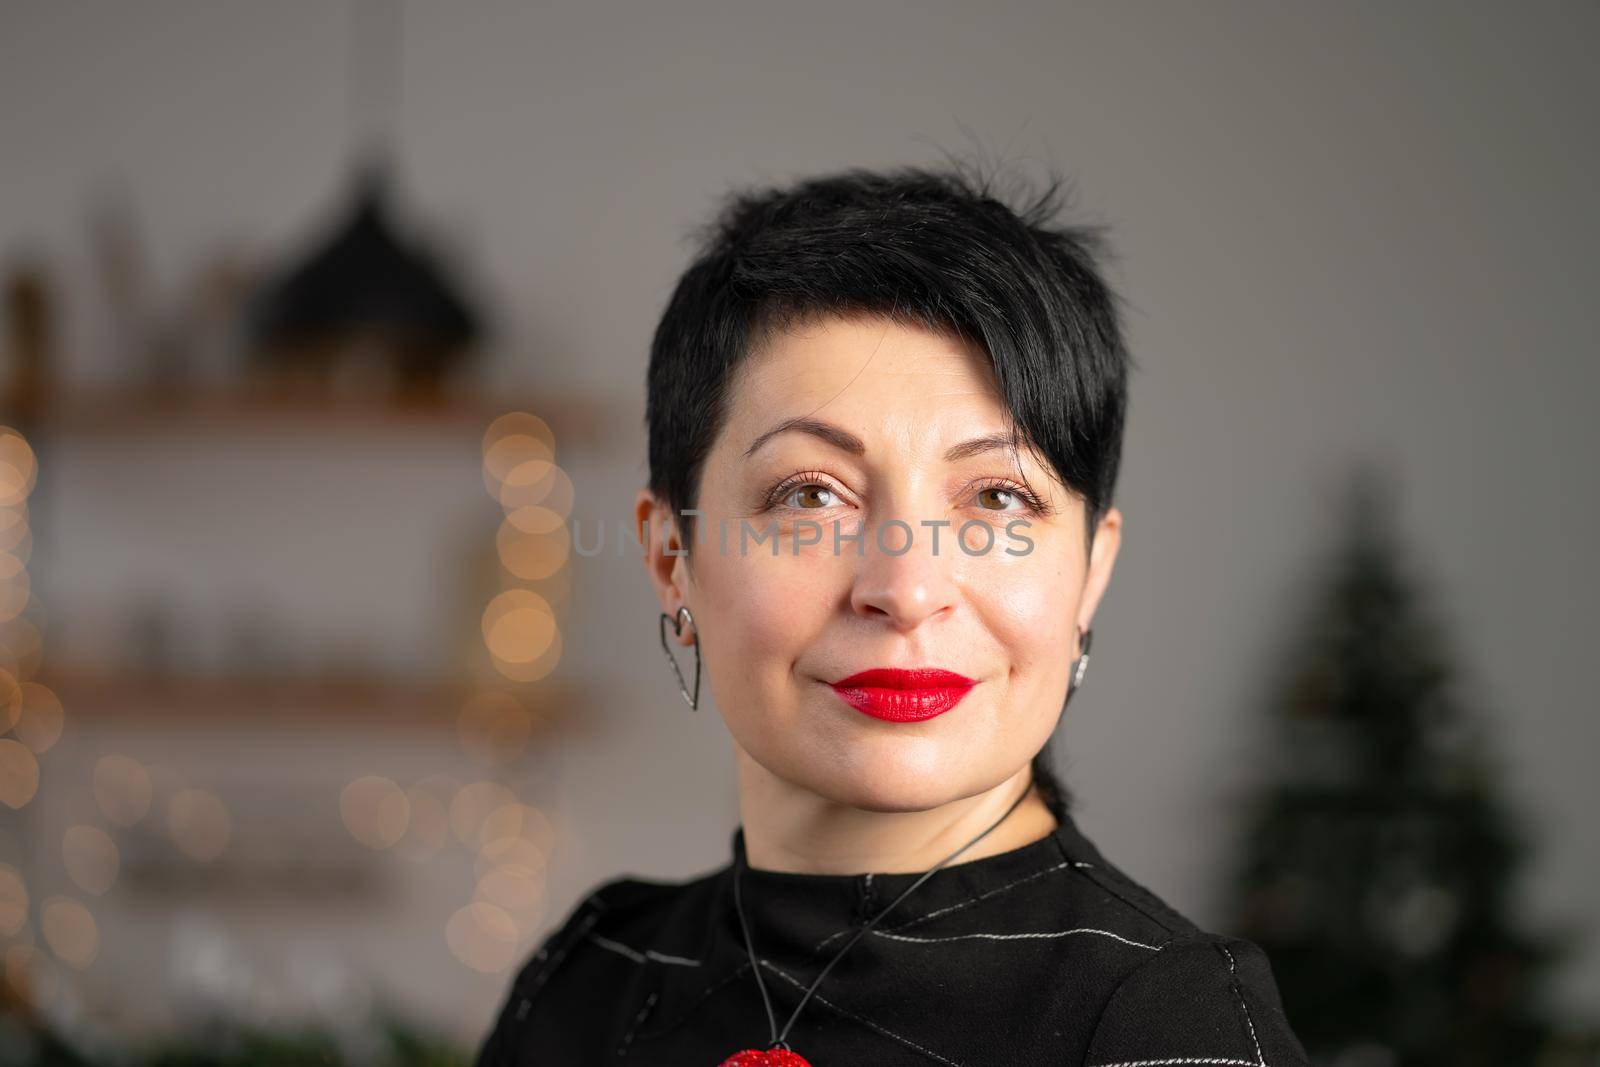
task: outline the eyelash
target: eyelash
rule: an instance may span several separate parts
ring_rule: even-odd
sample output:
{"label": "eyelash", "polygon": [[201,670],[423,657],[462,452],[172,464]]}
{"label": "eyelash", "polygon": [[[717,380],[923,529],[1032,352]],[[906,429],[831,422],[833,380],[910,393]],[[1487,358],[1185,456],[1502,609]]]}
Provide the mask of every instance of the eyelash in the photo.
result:
{"label": "eyelash", "polygon": [[[793,490],[810,485],[816,485],[838,494],[837,490],[829,483],[829,477],[821,471],[805,471],[788,477],[770,490],[766,496],[764,508],[768,509],[778,506]],[[979,493],[985,489],[1001,489],[1014,495],[1024,503],[1026,509],[1036,515],[1044,515],[1049,509],[1043,500],[1029,488],[1019,483],[997,478],[988,478],[980,481],[974,491]],[[1004,509],[985,509],[980,510],[1004,512]],[[794,510],[821,510],[813,509],[795,508]]]}

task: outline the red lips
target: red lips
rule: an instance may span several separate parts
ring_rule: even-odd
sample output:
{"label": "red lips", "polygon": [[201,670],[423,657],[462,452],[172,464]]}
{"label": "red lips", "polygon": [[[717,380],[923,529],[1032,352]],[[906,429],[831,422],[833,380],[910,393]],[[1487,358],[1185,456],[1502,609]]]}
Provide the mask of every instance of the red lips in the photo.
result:
{"label": "red lips", "polygon": [[864,713],[890,722],[912,722],[930,719],[954,707],[976,683],[973,679],[950,671],[934,668],[905,669],[889,668],[872,668],[831,683],[831,687],[845,701]]}

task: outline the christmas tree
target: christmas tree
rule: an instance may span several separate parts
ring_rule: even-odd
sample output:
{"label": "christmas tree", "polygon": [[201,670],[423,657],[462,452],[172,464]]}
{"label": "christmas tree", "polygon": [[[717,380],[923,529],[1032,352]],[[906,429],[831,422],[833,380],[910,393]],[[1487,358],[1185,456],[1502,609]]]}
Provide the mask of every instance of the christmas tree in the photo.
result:
{"label": "christmas tree", "polygon": [[1557,937],[1524,933],[1516,925],[1515,888],[1529,846],[1525,834],[1498,795],[1498,770],[1483,723],[1465,703],[1443,628],[1430,613],[1399,548],[1389,487],[1375,470],[1363,469],[1353,475],[1343,511],[1347,524],[1284,661],[1288,667],[1270,704],[1276,725],[1271,777],[1250,800],[1239,859],[1232,930],[1261,944],[1271,960],[1289,1019],[1316,1063],[1332,1067],[1462,1067],[1589,1062],[1588,1053],[1569,1049],[1542,1019],[1543,988],[1558,957]]}

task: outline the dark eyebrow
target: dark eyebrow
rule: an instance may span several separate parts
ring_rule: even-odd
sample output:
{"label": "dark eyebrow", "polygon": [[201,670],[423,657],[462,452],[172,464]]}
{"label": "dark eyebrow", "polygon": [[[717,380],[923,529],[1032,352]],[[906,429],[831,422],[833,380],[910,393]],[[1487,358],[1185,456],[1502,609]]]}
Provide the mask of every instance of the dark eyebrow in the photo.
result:
{"label": "dark eyebrow", "polygon": [[1005,432],[998,432],[972,439],[953,446],[945,453],[946,462],[954,462],[987,452],[996,450],[1015,452],[1016,448],[1012,435]]}
{"label": "dark eyebrow", "polygon": [[866,449],[860,438],[833,424],[808,416],[799,416],[785,420],[758,436],[745,451],[744,458],[748,458],[771,438],[788,431],[797,431],[813,435],[853,455],[863,455]]}
{"label": "dark eyebrow", "polygon": [[[745,451],[744,458],[748,458],[770,439],[782,433],[791,431],[807,433],[823,440],[848,453],[859,456],[865,453],[865,446],[859,437],[833,424],[808,416],[798,416],[783,421],[758,436]],[[1011,433],[997,432],[956,444],[945,452],[946,462],[954,462],[990,451],[999,450],[1015,452],[1015,444]]]}

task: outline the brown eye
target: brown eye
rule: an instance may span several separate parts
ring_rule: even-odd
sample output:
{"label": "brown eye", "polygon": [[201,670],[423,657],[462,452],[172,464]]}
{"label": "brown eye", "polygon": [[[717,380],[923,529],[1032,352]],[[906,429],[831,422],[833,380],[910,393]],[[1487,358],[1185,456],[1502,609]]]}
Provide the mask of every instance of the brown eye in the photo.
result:
{"label": "brown eye", "polygon": [[[999,486],[990,486],[979,490],[978,497],[982,507],[992,510],[1006,510],[1009,504],[1016,500],[1016,495],[1013,491]],[[989,502],[999,499],[999,505],[993,505]]]}
{"label": "brown eye", "polygon": [[795,506],[804,509],[810,509],[826,507],[832,503],[832,491],[824,486],[813,483],[809,483],[798,487],[789,493],[789,499],[800,501]]}

